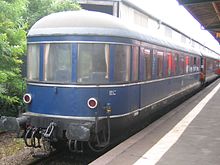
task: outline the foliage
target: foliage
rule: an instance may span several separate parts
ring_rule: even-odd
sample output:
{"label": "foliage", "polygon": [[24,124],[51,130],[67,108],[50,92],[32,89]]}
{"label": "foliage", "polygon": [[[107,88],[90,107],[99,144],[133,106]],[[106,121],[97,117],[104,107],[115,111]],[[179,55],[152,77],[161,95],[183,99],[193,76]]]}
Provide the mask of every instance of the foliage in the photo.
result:
{"label": "foliage", "polygon": [[[8,1],[0,0],[0,116],[4,112],[8,112],[8,114],[12,114],[16,113],[16,107],[20,106],[21,104],[20,98],[22,93],[21,89],[22,84],[21,69],[22,61],[21,59],[25,51],[26,39],[25,24],[21,16],[25,12],[26,6],[26,0],[12,0]],[[10,112],[8,111],[10,108]]]}
{"label": "foliage", "polygon": [[80,7],[77,3],[72,0],[29,0],[28,7],[27,15],[26,16],[26,20],[30,26],[30,27],[38,20],[44,16],[55,12],[71,10],[79,10],[80,8]]}
{"label": "foliage", "polygon": [[22,99],[23,92],[25,87],[23,78],[21,74],[21,70],[26,49],[26,31],[40,18],[53,12],[69,10],[75,10],[80,8],[78,4],[73,1],[69,0],[0,0],[0,115],[17,115],[19,107],[23,106],[21,97]]}

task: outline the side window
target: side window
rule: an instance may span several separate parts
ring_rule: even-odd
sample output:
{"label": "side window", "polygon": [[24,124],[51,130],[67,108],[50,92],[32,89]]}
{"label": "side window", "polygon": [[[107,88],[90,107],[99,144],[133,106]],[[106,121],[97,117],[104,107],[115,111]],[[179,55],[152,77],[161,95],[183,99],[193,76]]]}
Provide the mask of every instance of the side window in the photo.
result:
{"label": "side window", "polygon": [[130,60],[131,54],[130,56],[131,48],[130,46],[120,45],[116,45],[114,51],[114,81],[117,82],[125,82],[130,81]]}
{"label": "side window", "polygon": [[178,75],[178,71],[179,65],[178,67],[179,60],[179,56],[176,52],[173,56],[173,62],[172,69],[173,75]]}
{"label": "side window", "polygon": [[193,68],[194,64],[194,57],[192,55],[190,58],[190,73],[194,72],[194,66]]}
{"label": "side window", "polygon": [[193,59],[193,72],[197,72],[198,70],[198,62],[197,57],[194,56]]}
{"label": "side window", "polygon": [[206,62],[207,60],[207,67],[206,65],[207,69],[206,68],[207,72],[207,73],[211,73],[213,70],[213,66],[212,59],[208,58],[207,58]]}
{"label": "side window", "polygon": [[143,48],[142,46],[141,50],[144,57],[143,58],[143,68],[144,66],[143,71],[144,69],[143,75],[144,73],[143,78],[145,80],[151,80],[152,74],[152,63],[151,59],[152,59],[151,53],[151,49],[147,48]]}
{"label": "side window", "polygon": [[212,72],[214,69],[213,59],[210,59],[210,71]]}
{"label": "side window", "polygon": [[40,52],[40,48],[39,44],[30,44],[29,46],[28,44],[28,48],[27,63],[27,76],[28,80],[39,80],[39,62]]}
{"label": "side window", "polygon": [[215,60],[215,70],[218,69],[218,60]]}
{"label": "side window", "polygon": [[139,47],[132,47],[132,81],[137,81],[138,79],[138,73],[139,69],[138,71],[139,67]]}
{"label": "side window", "polygon": [[164,52],[160,51],[157,51],[157,55],[158,61],[157,59],[157,64],[158,76],[157,74],[158,78],[162,78],[163,76],[163,64]]}
{"label": "side window", "polygon": [[197,72],[201,71],[200,70],[200,61],[201,63],[200,57],[197,57]]}
{"label": "side window", "polygon": [[185,69],[185,65],[184,56],[183,55],[179,55],[179,74],[184,74]]}
{"label": "side window", "polygon": [[185,67],[186,71],[185,69],[186,73],[189,73],[190,67],[190,59],[188,55],[186,55],[185,57],[186,69]]}
{"label": "side window", "polygon": [[201,72],[204,72],[204,58],[202,56],[200,59],[200,66]]}
{"label": "side window", "polygon": [[167,55],[167,75],[170,76],[172,75],[172,61],[173,61],[172,57],[172,53],[168,52]]}
{"label": "side window", "polygon": [[157,57],[156,50],[153,50],[152,59],[152,78],[154,79],[158,77],[158,72],[157,69],[158,71],[157,65],[157,61],[158,61]]}
{"label": "side window", "polygon": [[44,49],[44,81],[66,82],[70,82],[71,81],[72,69],[72,48],[71,44],[45,44]]}

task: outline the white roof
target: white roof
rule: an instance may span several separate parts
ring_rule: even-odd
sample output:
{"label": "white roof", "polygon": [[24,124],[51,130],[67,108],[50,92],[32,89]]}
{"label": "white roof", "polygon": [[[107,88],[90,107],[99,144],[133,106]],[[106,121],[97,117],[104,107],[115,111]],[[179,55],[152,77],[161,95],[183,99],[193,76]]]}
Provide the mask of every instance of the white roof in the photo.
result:
{"label": "white roof", "polygon": [[130,27],[124,22],[120,19],[108,14],[98,12],[82,10],[77,11],[68,11],[64,12],[54,13],[42,18],[33,25],[28,34],[28,37],[41,36],[47,36],[70,35],[81,35],[112,36],[129,38],[151,43],[167,47],[176,49],[193,53],[200,54],[198,51],[192,50],[188,48],[183,47],[180,45],[176,45],[176,43],[169,42],[161,39],[152,34],[146,34],[142,33],[136,29]]}
{"label": "white roof", "polygon": [[123,30],[127,29],[126,26],[121,23],[120,20],[110,15],[104,13],[94,12],[84,10],[81,10],[77,11],[68,11],[50,14],[50,15],[44,17],[35,23],[30,30],[28,34],[28,36],[40,36],[45,35],[66,34],[76,34],[81,32],[79,31],[83,32],[83,28],[86,28],[87,33],[98,33],[97,29],[102,29],[117,30]]}

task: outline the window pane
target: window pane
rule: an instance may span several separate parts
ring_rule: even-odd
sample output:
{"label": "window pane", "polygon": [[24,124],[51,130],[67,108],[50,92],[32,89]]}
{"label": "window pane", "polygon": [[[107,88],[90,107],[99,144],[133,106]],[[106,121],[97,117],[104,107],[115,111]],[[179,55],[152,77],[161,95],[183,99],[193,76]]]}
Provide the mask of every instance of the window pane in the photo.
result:
{"label": "window pane", "polygon": [[115,55],[114,68],[114,81],[117,82],[122,82],[129,81],[130,79],[130,46],[118,45],[115,46],[115,50],[114,55]]}
{"label": "window pane", "polygon": [[199,71],[198,65],[199,67],[198,63],[199,59],[198,61],[197,57],[193,57],[193,72],[195,72]]}
{"label": "window pane", "polygon": [[172,54],[171,53],[167,53],[167,58],[168,56],[167,60],[168,58],[167,65],[168,63],[167,68],[167,75],[170,76],[172,75],[172,63],[173,59],[172,58]]}
{"label": "window pane", "polygon": [[138,79],[138,75],[139,61],[139,57],[138,59],[139,55],[139,48],[137,47],[133,47],[133,51],[132,64],[132,79],[133,81],[137,81]]}
{"label": "window pane", "polygon": [[214,68],[213,64],[213,60],[209,58],[206,58],[206,71],[207,75],[208,75],[213,72],[213,66]]}
{"label": "window pane", "polygon": [[172,69],[173,75],[177,75],[178,73],[178,64],[177,66],[179,59],[179,55],[175,53],[174,55],[173,53],[173,62]]}
{"label": "window pane", "polygon": [[186,71],[186,73],[189,73],[190,67],[190,60],[189,56],[185,56],[186,69],[185,67]]}
{"label": "window pane", "polygon": [[143,72],[144,76],[143,79],[146,80],[150,80],[151,78],[151,74],[152,70],[150,69],[152,69],[151,65],[152,67],[151,56],[151,52],[153,52],[149,49],[145,48],[141,48],[142,53],[144,57],[143,60],[144,61],[143,64],[144,69],[143,67],[144,74]]}
{"label": "window pane", "polygon": [[190,60],[190,73],[194,72],[193,71],[193,65],[194,59],[191,55]]}
{"label": "window pane", "polygon": [[44,49],[44,81],[64,82],[69,82],[71,81],[72,69],[72,49],[71,44],[45,44]]}
{"label": "window pane", "polygon": [[99,84],[108,83],[109,81],[109,45],[107,44],[79,44],[78,47],[78,76],[77,81],[78,83],[91,84]]}
{"label": "window pane", "polygon": [[157,63],[158,71],[158,78],[162,78],[163,76],[163,59],[164,53],[160,51],[157,51],[157,55],[158,59]]}
{"label": "window pane", "polygon": [[178,56],[180,57],[179,62],[179,74],[184,74],[184,69],[185,71],[184,65],[185,61],[184,63],[184,56],[182,55]]}
{"label": "window pane", "polygon": [[40,46],[36,44],[30,44],[32,45],[28,45],[28,49],[27,64],[27,78],[30,80],[39,80],[39,62],[40,50]]}

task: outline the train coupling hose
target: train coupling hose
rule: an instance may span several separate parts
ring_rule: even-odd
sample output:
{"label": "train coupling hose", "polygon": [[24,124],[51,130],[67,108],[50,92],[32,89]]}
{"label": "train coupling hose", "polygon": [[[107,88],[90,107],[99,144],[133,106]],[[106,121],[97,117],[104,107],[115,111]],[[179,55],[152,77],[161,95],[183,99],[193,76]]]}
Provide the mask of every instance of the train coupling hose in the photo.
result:
{"label": "train coupling hose", "polygon": [[16,132],[20,131],[21,127],[22,129],[26,124],[28,120],[28,117],[26,116],[22,116],[17,118],[15,117],[11,117],[1,116],[0,121],[0,131],[4,131],[8,132],[11,131],[16,131]]}

